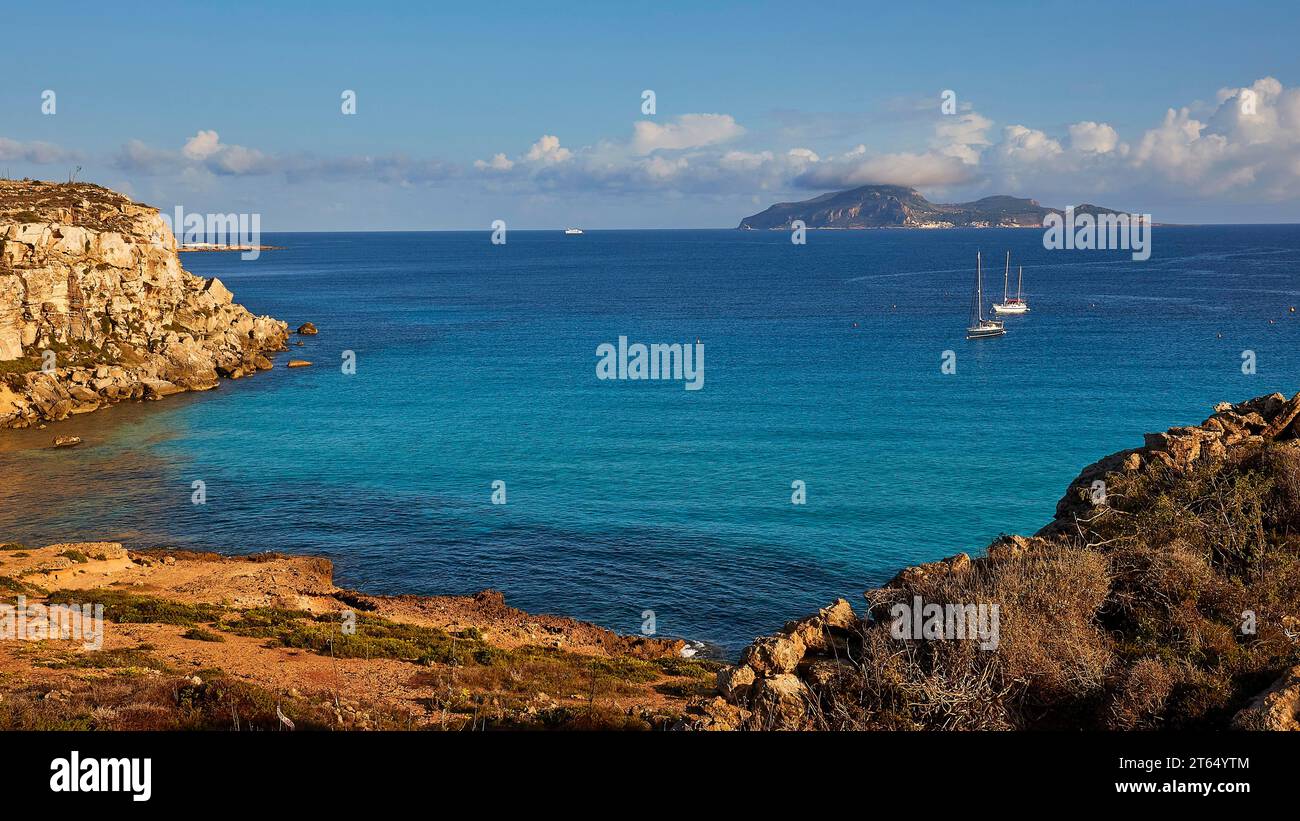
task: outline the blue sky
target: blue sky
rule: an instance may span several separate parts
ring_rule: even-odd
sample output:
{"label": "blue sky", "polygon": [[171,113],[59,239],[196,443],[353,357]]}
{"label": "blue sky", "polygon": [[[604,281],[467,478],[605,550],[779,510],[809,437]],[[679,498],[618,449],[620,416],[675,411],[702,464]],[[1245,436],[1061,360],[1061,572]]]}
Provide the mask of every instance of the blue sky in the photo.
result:
{"label": "blue sky", "polygon": [[[968,199],[996,192],[1032,196],[1054,206],[1086,200],[1149,213],[1164,221],[1300,221],[1300,176],[1300,4],[1246,3],[1211,11],[1185,3],[847,3],[465,4],[309,2],[192,4],[179,2],[128,12],[104,3],[26,4],[6,10],[7,42],[0,54],[0,163],[12,175],[64,179],[70,170],[169,210],[260,212],[265,230],[484,228],[498,217],[514,227],[723,227],[774,202],[866,182],[913,183],[935,199]],[[357,114],[340,113],[342,90],[356,90]],[[56,91],[57,114],[41,114],[41,92]],[[641,114],[643,89],[656,92],[656,114]],[[957,112],[941,113],[940,93],[955,91]],[[1250,118],[1241,118],[1243,90],[1250,89]]]}

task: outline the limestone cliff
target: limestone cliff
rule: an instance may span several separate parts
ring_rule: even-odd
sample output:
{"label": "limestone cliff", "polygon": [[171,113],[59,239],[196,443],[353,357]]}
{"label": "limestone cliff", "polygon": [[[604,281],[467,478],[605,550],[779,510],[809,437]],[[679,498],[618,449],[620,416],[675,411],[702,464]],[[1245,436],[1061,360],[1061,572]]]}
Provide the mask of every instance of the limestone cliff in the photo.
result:
{"label": "limestone cliff", "polygon": [[121,400],[158,398],[171,393],[215,387],[220,376],[235,377],[272,367],[266,353],[285,350],[287,326],[269,317],[256,317],[237,303],[218,279],[203,279],[184,271],[176,252],[176,239],[156,209],[91,183],[57,184],[25,180],[0,182],[0,427],[20,427],[90,411]]}

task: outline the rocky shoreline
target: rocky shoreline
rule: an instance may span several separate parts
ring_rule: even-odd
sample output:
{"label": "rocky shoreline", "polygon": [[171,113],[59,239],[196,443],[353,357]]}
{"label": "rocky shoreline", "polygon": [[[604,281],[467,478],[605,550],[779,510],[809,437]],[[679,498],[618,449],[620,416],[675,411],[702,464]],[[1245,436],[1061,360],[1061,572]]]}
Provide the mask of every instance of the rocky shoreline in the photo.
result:
{"label": "rocky shoreline", "polygon": [[55,184],[27,180],[0,182],[0,428],[19,428],[53,422],[120,402],[157,399],[180,392],[212,389],[224,378],[238,378],[272,367],[271,356],[286,349],[288,325],[271,317],[255,316],[233,301],[233,295],[217,278],[205,279],[186,272],[179,261],[176,239],[157,210],[92,184]]}
{"label": "rocky shoreline", "polygon": [[[1112,454],[1083,469],[1058,503],[1053,520],[1030,538],[1004,534],[973,559],[968,553],[905,569],[881,589],[867,591],[861,616],[843,599],[748,646],[739,663],[718,672],[718,695],[693,705],[698,727],[712,729],[1151,729],[1182,726],[1201,729],[1300,730],[1300,602],[1294,582],[1300,575],[1300,392],[1291,398],[1271,393],[1236,405],[1221,403],[1204,423],[1146,435],[1144,446]],[[1001,599],[1004,644],[994,653],[963,657],[944,642],[901,640],[891,634],[891,608],[917,598],[942,605]],[[1007,703],[1038,687],[1032,719]],[[1151,531],[1130,528],[1129,521],[1150,515]],[[1187,543],[1211,527],[1205,546]],[[1078,607],[1067,619],[1059,610]]]}

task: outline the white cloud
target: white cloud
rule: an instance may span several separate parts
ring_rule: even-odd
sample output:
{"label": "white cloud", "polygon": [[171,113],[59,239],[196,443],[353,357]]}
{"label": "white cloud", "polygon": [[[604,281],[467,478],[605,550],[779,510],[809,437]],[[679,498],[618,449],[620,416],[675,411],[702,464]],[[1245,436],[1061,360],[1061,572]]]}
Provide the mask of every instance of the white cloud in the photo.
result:
{"label": "white cloud", "polygon": [[[620,196],[644,192],[773,198],[803,190],[829,191],[875,182],[923,187],[930,196],[964,197],[996,193],[1031,196],[1056,205],[1085,200],[1124,208],[1184,201],[1300,202],[1300,92],[1266,76],[1244,87],[1224,87],[1210,108],[1171,107],[1148,128],[1125,135],[1104,120],[1079,120],[1052,132],[1021,122],[1001,127],[965,104],[958,115],[911,113],[902,124],[907,130],[928,122],[929,133],[911,141],[920,148],[869,149],[855,140],[837,153],[824,138],[806,130],[795,137],[784,127],[752,135],[728,114],[686,114],[667,121],[644,120],[633,123],[630,133],[580,146],[563,146],[558,137],[547,133],[518,153],[500,152],[465,165],[393,156],[318,157],[307,154],[269,155],[252,148],[223,143],[215,130],[200,130],[176,149],[161,149],[132,140],[116,156],[117,167],[135,173],[186,174],[190,177],[284,173],[287,179],[367,179],[399,185],[432,184],[470,174],[485,191],[543,196],[565,191],[604,192]],[[57,147],[0,139],[0,158],[57,161],[64,156]],[[728,145],[744,136],[745,145]]]}
{"label": "white cloud", "polygon": [[488,169],[496,171],[508,171],[514,167],[515,163],[511,160],[503,153],[496,153],[490,161],[476,160],[474,163],[475,168],[482,169]]}
{"label": "white cloud", "polygon": [[182,154],[190,160],[202,161],[215,154],[221,149],[218,133],[214,130],[200,130],[183,145]]}
{"label": "white cloud", "polygon": [[942,116],[935,127],[935,137],[931,142],[931,146],[944,156],[953,157],[969,165],[973,165],[979,162],[980,149],[991,144],[986,133],[994,125],[990,119],[971,111],[965,114]]}
{"label": "white cloud", "polygon": [[641,120],[634,123],[632,149],[634,153],[644,155],[659,150],[683,150],[713,145],[731,140],[745,133],[745,129],[737,123],[731,115],[721,114],[683,114],[673,122],[664,125],[648,120]]}
{"label": "white cloud", "polygon": [[1120,145],[1119,135],[1114,128],[1105,123],[1098,123],[1090,121],[1084,121],[1069,125],[1070,147],[1077,150],[1096,153],[1109,153],[1116,150]]}
{"label": "white cloud", "polygon": [[564,162],[572,158],[572,153],[569,149],[561,147],[559,138],[551,135],[543,135],[537,142],[533,144],[525,155],[525,159],[530,162],[547,164]]}
{"label": "white cloud", "polygon": [[1063,150],[1061,144],[1042,131],[1029,128],[1023,125],[1012,125],[1004,128],[1002,141],[997,146],[997,152],[1005,158],[1023,162],[1037,162],[1057,157]]}
{"label": "white cloud", "polygon": [[797,177],[794,181],[799,187],[826,190],[856,187],[871,184],[888,184],[910,186],[943,186],[959,184],[970,181],[974,176],[971,166],[956,157],[933,152],[918,153],[897,152],[870,156],[852,154],[820,163]]}

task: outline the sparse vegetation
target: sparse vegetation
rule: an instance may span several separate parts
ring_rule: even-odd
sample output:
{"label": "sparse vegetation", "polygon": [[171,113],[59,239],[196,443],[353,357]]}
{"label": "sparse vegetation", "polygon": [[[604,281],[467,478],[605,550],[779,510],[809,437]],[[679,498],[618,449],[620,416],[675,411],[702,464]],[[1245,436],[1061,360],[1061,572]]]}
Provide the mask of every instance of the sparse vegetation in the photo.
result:
{"label": "sparse vegetation", "polygon": [[189,626],[217,621],[227,611],[223,608],[208,604],[190,604],[149,596],[139,595],[109,588],[102,588],[93,590],[63,591],[50,596],[49,604],[61,604],[89,602],[104,605],[104,616],[107,620],[119,623],[156,623]]}
{"label": "sparse vegetation", "polygon": [[[1300,443],[1291,441],[1239,453],[1222,462],[1202,461],[1193,470],[1153,469],[1108,477],[1108,510],[1079,526],[1074,538],[1038,543],[1021,555],[976,562],[967,573],[931,575],[879,594],[877,606],[919,595],[927,602],[1000,602],[1002,645],[987,653],[972,642],[899,642],[888,637],[888,618],[865,628],[853,653],[856,662],[819,689],[818,719],[822,727],[886,729],[1177,729],[1222,728],[1245,702],[1300,658],[1300,648],[1281,628],[1300,616]],[[1241,630],[1246,612],[1254,613],[1258,633]]]}

